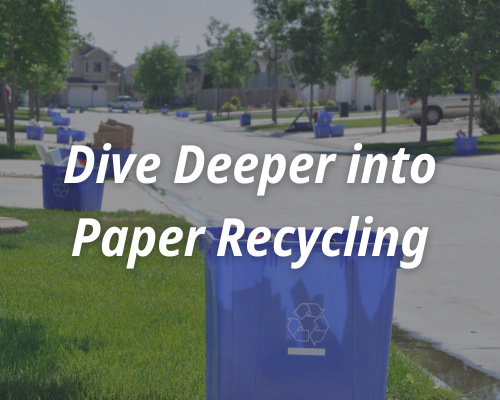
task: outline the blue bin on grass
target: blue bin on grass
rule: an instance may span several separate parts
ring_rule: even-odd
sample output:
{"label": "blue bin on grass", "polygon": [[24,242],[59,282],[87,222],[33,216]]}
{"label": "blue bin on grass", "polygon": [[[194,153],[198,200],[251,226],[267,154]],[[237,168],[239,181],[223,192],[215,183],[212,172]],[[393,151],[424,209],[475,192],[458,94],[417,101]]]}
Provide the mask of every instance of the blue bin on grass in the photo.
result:
{"label": "blue bin on grass", "polygon": [[[396,272],[403,257],[400,244],[396,249],[395,256],[387,256],[389,242],[385,238],[379,257],[371,256],[375,233],[370,234],[367,256],[357,256],[362,231],[356,233],[352,256],[343,256],[348,231],[333,236],[335,243],[330,244],[331,250],[340,249],[340,256],[329,258],[322,251],[322,232],[305,265],[295,270],[291,269],[291,262],[300,259],[300,250],[297,233],[284,235],[283,250],[292,250],[292,255],[284,258],[276,256],[271,242],[255,246],[257,250],[267,250],[267,256],[257,258],[249,255],[245,240],[252,229],[247,229],[239,244],[243,256],[237,258],[228,245],[225,256],[217,256],[222,228],[209,227],[200,239],[200,250],[204,252],[205,269],[206,324],[206,400],[242,399],[280,399],[295,400],[314,399],[385,400],[396,277]],[[309,241],[311,230],[305,233]]]}
{"label": "blue bin on grass", "polygon": [[189,111],[182,111],[182,117],[184,118],[188,118],[189,116]]}
{"label": "blue bin on grass", "polygon": [[122,113],[127,113],[129,112],[129,108],[128,106],[124,106],[122,110]]}
{"label": "blue bin on grass", "polygon": [[122,170],[128,158],[132,152],[131,150],[111,150],[109,151],[93,149],[94,154],[95,158],[95,164],[96,166],[100,165],[101,159],[103,154],[110,154],[108,161],[106,173],[105,178],[114,178],[114,166],[113,155],[119,155],[120,161],[120,170]]}
{"label": "blue bin on grass", "polygon": [[49,109],[47,111],[47,116],[52,117],[53,115],[53,111]]}
{"label": "blue bin on grass", "polygon": [[68,144],[70,139],[71,131],[70,130],[62,129],[57,129],[57,143],[66,144]]}
{"label": "blue bin on grass", "polygon": [[34,140],[38,140],[42,141],[44,139],[45,127],[31,126],[26,126],[27,139]]}
{"label": "blue bin on grass", "polygon": [[76,111],[75,109],[67,109],[67,113],[69,114],[73,114],[77,112]]}
{"label": "blue bin on grass", "polygon": [[330,127],[330,135],[333,137],[340,137],[344,136],[344,125],[333,125],[331,126]]}
{"label": "blue bin on grass", "polygon": [[[96,211],[101,211],[104,183],[96,183],[98,171],[95,167],[89,178],[80,183],[70,184],[64,182],[67,167],[43,164],[42,167],[44,208],[53,209],[71,209],[81,211],[91,210]],[[75,175],[83,174],[84,168],[75,167]]]}
{"label": "blue bin on grass", "polygon": [[73,142],[80,142],[85,140],[85,131],[81,131],[71,130],[71,134],[72,136]]}
{"label": "blue bin on grass", "polygon": [[52,117],[52,125],[55,126],[69,126],[70,124],[70,118],[60,117]]}
{"label": "blue bin on grass", "polygon": [[326,138],[330,137],[330,126],[319,126],[315,125],[314,128],[315,137],[318,138]]}
{"label": "blue bin on grass", "polygon": [[50,116],[52,117],[61,118],[61,112],[51,111],[51,115]]}
{"label": "blue bin on grass", "polygon": [[477,154],[477,143],[478,137],[462,137],[460,138],[454,138],[454,142],[455,152],[456,155],[473,155]]}
{"label": "blue bin on grass", "polygon": [[250,126],[251,124],[251,114],[240,114],[240,125],[241,127],[246,126]]}
{"label": "blue bin on grass", "polygon": [[213,114],[206,114],[206,122],[212,122],[213,120]]}
{"label": "blue bin on grass", "polygon": [[160,110],[162,115],[167,115],[168,113],[168,108],[161,108],[161,110]]}
{"label": "blue bin on grass", "polygon": [[317,126],[324,127],[329,127],[333,118],[334,115],[331,113],[321,110],[318,115],[317,122]]}

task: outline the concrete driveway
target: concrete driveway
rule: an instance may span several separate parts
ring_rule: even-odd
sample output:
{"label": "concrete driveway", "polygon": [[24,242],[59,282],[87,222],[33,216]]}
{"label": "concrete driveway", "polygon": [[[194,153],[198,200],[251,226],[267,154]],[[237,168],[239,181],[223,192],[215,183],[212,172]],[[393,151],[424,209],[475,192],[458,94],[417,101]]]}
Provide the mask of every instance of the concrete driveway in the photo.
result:
{"label": "concrete driveway", "polygon": [[[347,184],[347,173],[351,155],[348,151],[356,141],[348,135],[344,141],[312,139],[312,133],[282,136],[264,135],[238,129],[215,127],[159,115],[136,115],[84,113],[71,117],[75,128],[93,132],[101,121],[111,116],[135,126],[134,149],[138,154],[154,153],[160,155],[162,163],[158,172],[156,188],[164,190],[166,198],[173,206],[203,225],[221,224],[228,217],[241,218],[247,226],[265,226],[278,228],[284,226],[328,227],[335,226],[347,227],[352,216],[357,215],[362,220],[369,215],[374,217],[374,226],[396,226],[402,234],[412,226],[429,226],[429,235],[423,262],[416,270],[399,270],[395,308],[394,321],[401,327],[436,343],[444,350],[461,358],[478,368],[500,377],[500,270],[498,262],[500,258],[499,234],[500,212],[500,155],[442,160],[437,166],[433,180],[425,185],[413,184],[409,178],[409,161],[402,168],[408,182],[398,186],[391,181],[392,164],[388,168],[385,184]],[[243,186],[236,182],[230,167],[227,184],[216,185],[209,182],[205,171],[196,182],[189,184],[173,184],[180,149],[182,145],[196,145],[203,149],[206,159],[205,166],[215,154],[225,153],[232,157],[233,164],[239,156],[248,153],[257,154],[261,163],[265,154],[282,153],[289,163],[297,154],[310,153],[317,163],[320,153],[338,153],[337,161],[327,169],[324,184],[295,185],[286,176],[278,185],[269,185],[265,197],[256,197],[258,181]],[[380,135],[376,140],[406,141],[419,139],[416,129],[399,131],[395,129],[386,136]],[[447,131],[448,138],[456,131],[455,126],[443,126],[435,131]],[[363,142],[365,135],[361,134],[358,139]],[[255,177],[261,176],[259,167]]]}

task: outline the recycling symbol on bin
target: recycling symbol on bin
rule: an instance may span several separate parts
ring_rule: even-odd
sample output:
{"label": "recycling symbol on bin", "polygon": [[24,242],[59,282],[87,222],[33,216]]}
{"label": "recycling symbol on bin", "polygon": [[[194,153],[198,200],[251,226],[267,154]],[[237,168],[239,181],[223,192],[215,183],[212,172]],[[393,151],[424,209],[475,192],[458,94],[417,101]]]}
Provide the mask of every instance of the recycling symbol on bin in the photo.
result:
{"label": "recycling symbol on bin", "polygon": [[323,314],[324,311],[319,304],[311,303],[301,303],[293,313],[299,318],[288,318],[288,329],[295,339],[299,342],[312,342],[313,346],[322,341],[325,337],[329,326],[328,322]]}
{"label": "recycling symbol on bin", "polygon": [[53,191],[55,196],[64,198],[68,195],[69,191],[69,185],[64,183],[62,179],[60,178],[59,178],[54,182],[53,187]]}

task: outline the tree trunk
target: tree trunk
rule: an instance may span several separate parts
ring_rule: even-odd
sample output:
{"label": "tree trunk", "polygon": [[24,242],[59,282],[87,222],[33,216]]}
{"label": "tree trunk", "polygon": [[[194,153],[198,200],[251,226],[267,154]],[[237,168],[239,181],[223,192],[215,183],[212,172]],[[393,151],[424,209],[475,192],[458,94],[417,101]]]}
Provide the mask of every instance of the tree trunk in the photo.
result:
{"label": "tree trunk", "polygon": [[222,105],[224,104],[223,102],[224,96],[223,98],[224,92],[224,88],[222,88],[221,91],[221,95],[219,101],[219,114],[222,118]]}
{"label": "tree trunk", "polygon": [[327,109],[330,93],[331,89],[331,85],[329,85],[329,88],[327,93],[327,97],[325,101],[325,106],[324,111],[327,111]]}
{"label": "tree trunk", "polygon": [[34,100],[33,95],[34,97],[34,92],[32,87],[30,84],[29,89],[29,118],[32,119],[33,119],[35,114],[34,111]]}
{"label": "tree trunk", "polygon": [[381,117],[382,133],[385,133],[386,131],[386,121],[387,101],[387,92],[385,89],[382,93],[382,113]]}
{"label": "tree trunk", "polygon": [[229,119],[230,113],[231,100],[231,96],[230,95],[232,91],[232,87],[230,87],[229,96],[228,106],[228,110],[227,119]]}
{"label": "tree trunk", "polygon": [[423,96],[422,95],[421,103],[422,101],[421,114],[421,125],[420,142],[426,142],[428,141],[427,134],[427,126],[428,118],[427,120],[428,104],[428,96],[427,95]]}
{"label": "tree trunk", "polygon": [[1,109],[4,119],[7,133],[10,126],[10,118],[8,102],[8,98],[6,85],[6,81],[4,80],[0,80],[1,100]]}
{"label": "tree trunk", "polygon": [[310,88],[310,113],[311,119],[313,116],[313,86],[311,83]]}
{"label": "tree trunk", "polygon": [[36,120],[39,121],[40,121],[40,105],[39,92],[37,91],[35,95],[36,107]]}
{"label": "tree trunk", "polygon": [[275,46],[274,53],[274,75],[273,79],[272,104],[272,119],[275,124],[277,123],[277,92],[278,86],[277,82],[278,68],[277,42],[276,38],[274,41],[274,48]]}
{"label": "tree trunk", "polygon": [[471,82],[470,99],[469,122],[468,133],[469,137],[473,137],[473,125],[475,110],[475,102],[476,80],[476,60],[474,55],[471,76]]}

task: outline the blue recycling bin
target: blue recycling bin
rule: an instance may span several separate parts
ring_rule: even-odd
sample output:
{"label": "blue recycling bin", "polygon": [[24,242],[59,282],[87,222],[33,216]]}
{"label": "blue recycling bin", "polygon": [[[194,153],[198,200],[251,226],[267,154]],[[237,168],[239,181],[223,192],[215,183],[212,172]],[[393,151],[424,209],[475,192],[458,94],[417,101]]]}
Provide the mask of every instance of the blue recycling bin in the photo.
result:
{"label": "blue recycling bin", "polygon": [[240,114],[240,125],[241,127],[246,126],[250,126],[251,124],[251,114]]}
{"label": "blue recycling bin", "polygon": [[168,113],[168,108],[161,108],[161,114],[163,115],[167,115]]}
{"label": "blue recycling bin", "polygon": [[45,129],[45,127],[31,126],[26,126],[27,139],[34,140],[38,140],[43,141],[44,137]]}
{"label": "blue recycling bin", "polygon": [[330,135],[333,137],[340,137],[344,136],[344,125],[333,125],[331,126],[330,127]]}
{"label": "blue recycling bin", "polygon": [[206,122],[212,122],[213,120],[213,114],[209,113],[211,114],[206,114]]}
{"label": "blue recycling bin", "polygon": [[80,142],[85,140],[85,131],[81,131],[71,130],[71,134],[72,136],[73,142]]}
{"label": "blue recycling bin", "polygon": [[66,144],[68,144],[70,139],[71,131],[66,129],[57,129],[57,143]]}
{"label": "blue recycling bin", "polygon": [[326,138],[330,137],[330,126],[319,126],[315,125],[314,128],[315,137],[318,138]]}
{"label": "blue recycling bin", "polygon": [[124,106],[122,110],[122,113],[127,113],[129,112],[129,108],[128,106]]}
{"label": "blue recycling bin", "polygon": [[477,154],[477,143],[478,137],[461,137],[459,138],[454,138],[454,146],[456,155],[473,155]]}
{"label": "blue recycling bin", "polygon": [[176,117],[181,117],[181,112],[180,111],[176,111],[176,113],[175,111]]}
{"label": "blue recycling bin", "polygon": [[185,118],[189,117],[189,111],[182,111],[182,117]]}
{"label": "blue recycling bin", "polygon": [[52,125],[55,126],[69,126],[70,124],[70,118],[60,117],[52,117]]}
{"label": "blue recycling bin", "polygon": [[328,127],[330,126],[334,115],[331,113],[321,110],[320,112],[319,110],[317,121],[317,126],[324,127]]}
{"label": "blue recycling bin", "polygon": [[69,114],[73,114],[77,112],[76,111],[75,109],[67,109],[67,113]]}
{"label": "blue recycling bin", "polygon": [[[94,168],[89,178],[80,183],[64,183],[65,176],[67,167],[43,164],[42,167],[42,174],[43,196],[44,208],[53,209],[69,209],[81,211],[100,211],[102,204],[104,183],[96,183],[97,179],[98,169]],[[75,167],[75,175],[83,174],[84,168]]]}
{"label": "blue recycling bin", "polygon": [[50,109],[47,110],[47,115],[48,117],[52,117],[53,115],[53,111]]}
{"label": "blue recycling bin", "polygon": [[114,173],[114,162],[113,155],[119,155],[120,163],[120,169],[122,169],[126,162],[128,158],[132,152],[131,150],[113,150],[113,149],[109,151],[93,149],[94,154],[95,158],[95,165],[100,165],[101,159],[103,154],[110,154],[108,161],[105,178],[114,178],[115,174]]}
{"label": "blue recycling bin", "polygon": [[49,116],[59,118],[61,117],[61,112],[51,111],[51,115]]}
{"label": "blue recycling bin", "polygon": [[[348,231],[334,235],[335,243],[330,244],[331,250],[340,249],[340,256],[329,258],[322,251],[322,232],[305,265],[295,270],[291,269],[290,263],[300,258],[298,234],[286,234],[282,250],[291,250],[291,256],[282,259],[274,253],[273,242],[255,246],[257,250],[267,250],[267,256],[257,258],[249,255],[245,240],[252,229],[246,229],[243,238],[239,241],[242,257],[234,256],[230,245],[223,256],[217,256],[222,228],[209,227],[200,239],[200,250],[204,252],[205,272],[206,321],[206,400],[247,399],[280,399],[295,400],[314,399],[385,400],[396,277],[396,271],[403,257],[400,244],[396,249],[395,256],[388,256],[388,241],[384,239],[380,256],[357,256],[362,231],[357,231],[352,256],[343,256]],[[370,233],[367,255],[371,253],[376,233]],[[311,230],[305,234],[309,240]]]}
{"label": "blue recycling bin", "polygon": [[108,108],[108,113],[113,113],[113,108],[111,107]]}

